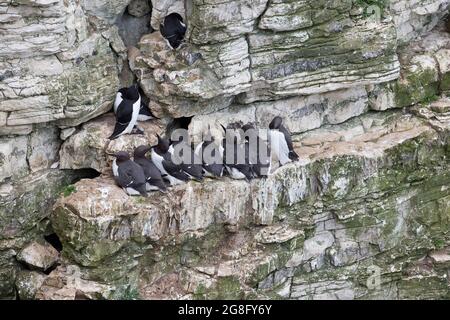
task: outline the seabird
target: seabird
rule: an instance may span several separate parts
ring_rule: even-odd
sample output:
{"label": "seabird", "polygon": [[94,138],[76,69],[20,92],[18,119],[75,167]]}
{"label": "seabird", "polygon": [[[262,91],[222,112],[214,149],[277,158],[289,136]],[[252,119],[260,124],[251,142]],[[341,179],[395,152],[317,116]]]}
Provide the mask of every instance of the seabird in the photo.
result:
{"label": "seabird", "polygon": [[126,152],[122,151],[114,154],[115,158],[112,164],[112,169],[115,180],[119,186],[123,188],[129,195],[141,195],[145,197],[147,196],[146,187],[146,181],[145,176],[144,169],[136,163],[131,160],[129,154]]}
{"label": "seabird", "polygon": [[141,103],[141,99],[139,94],[137,85],[133,85],[121,93],[121,100],[117,107],[116,118],[116,123],[113,134],[108,138],[111,140],[115,139],[120,136],[124,134],[128,134],[132,132],[136,124],[138,117]]}
{"label": "seabird", "polygon": [[[155,116],[154,116],[150,109],[148,105],[145,104],[140,94],[139,95],[140,99],[141,97],[141,104],[137,121],[147,121],[153,119],[159,119]],[[117,110],[119,106],[123,99],[123,96],[126,95],[127,90],[133,90],[132,86],[128,88],[126,87],[119,89],[116,95],[114,102],[114,113],[118,114],[117,113]],[[139,89],[138,92],[139,94]]]}
{"label": "seabird", "polygon": [[[269,146],[259,135],[255,127],[252,124],[248,123],[242,127],[243,132],[244,130],[245,138],[246,152],[249,152],[246,156],[249,160],[250,166],[254,177],[263,177],[267,176],[270,172],[271,163],[270,158],[270,153]],[[268,156],[265,158],[260,157],[265,154]],[[252,153],[249,153],[251,149]],[[267,150],[269,152],[267,155]]]}
{"label": "seabird", "polygon": [[183,171],[180,165],[176,165],[172,160],[171,155],[169,152],[169,141],[157,135],[158,140],[158,144],[152,147],[151,152],[151,157],[152,161],[161,173],[163,178],[169,181],[170,185],[174,185],[181,184],[189,180],[190,180],[190,176]]}
{"label": "seabird", "polygon": [[188,150],[190,154],[190,158],[187,163],[183,161],[180,165],[183,171],[189,175],[191,179],[197,180],[199,181],[203,180],[203,168],[201,159],[196,155],[191,145],[189,145],[186,141],[181,140],[176,142],[171,141],[168,152],[170,153],[173,160],[175,149],[176,147],[180,148],[177,154],[182,160],[186,160],[184,157],[184,150]]}
{"label": "seabird", "polygon": [[269,125],[270,132],[270,142],[271,150],[277,157],[281,165],[285,164],[292,161],[296,161],[300,158],[294,150],[290,132],[283,126],[281,117],[278,116],[273,119]]}
{"label": "seabird", "polygon": [[143,145],[138,147],[134,151],[134,161],[143,168],[146,180],[146,191],[159,190],[162,192],[166,192],[167,189],[160,172],[153,162],[144,155],[151,150],[151,147]]}
{"label": "seabird", "polygon": [[[237,134],[231,132],[222,126],[225,132],[225,137],[222,142],[223,150],[222,156],[224,160],[224,164],[230,176],[234,179],[244,179],[249,180],[253,178],[252,170],[251,169],[245,148],[245,144],[241,143],[239,138]],[[227,159],[227,153],[233,153],[233,159]],[[232,139],[226,137],[226,136],[232,134]]]}
{"label": "seabird", "polygon": [[184,38],[186,31],[186,25],[183,23],[183,19],[180,14],[176,13],[172,13],[164,18],[164,23],[160,25],[160,31],[162,35],[165,39],[171,49],[177,49],[181,44]]}
{"label": "seabird", "polygon": [[219,177],[223,176],[224,171],[223,158],[222,159],[223,151],[223,146],[217,145],[214,141],[214,137],[211,136],[210,131],[208,131],[208,138],[198,144],[195,149],[195,153],[197,157],[201,157],[203,165],[203,172],[205,176],[210,177]]}

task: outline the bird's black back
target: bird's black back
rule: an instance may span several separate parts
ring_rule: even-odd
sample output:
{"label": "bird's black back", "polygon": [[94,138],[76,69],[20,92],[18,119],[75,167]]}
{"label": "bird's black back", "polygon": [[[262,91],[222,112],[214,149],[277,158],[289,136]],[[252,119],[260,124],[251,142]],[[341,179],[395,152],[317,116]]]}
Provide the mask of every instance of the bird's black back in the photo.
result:
{"label": "bird's black back", "polygon": [[174,49],[178,48],[181,44],[186,32],[186,28],[181,24],[183,21],[182,16],[177,13],[172,13],[164,18],[164,23],[160,25],[160,31],[164,38],[166,38]]}
{"label": "bird's black back", "polygon": [[121,187],[126,188],[130,187],[138,191],[143,195],[146,195],[145,185],[146,181],[144,169],[132,160],[128,160],[118,164],[118,176],[114,178]]}
{"label": "bird's black back", "polygon": [[132,119],[133,111],[133,106],[134,102],[130,100],[124,99],[123,99],[121,103],[119,105],[117,109],[116,116],[116,122],[114,130],[112,134],[109,138],[111,140],[116,139],[120,133],[122,133],[126,128],[129,124]]}

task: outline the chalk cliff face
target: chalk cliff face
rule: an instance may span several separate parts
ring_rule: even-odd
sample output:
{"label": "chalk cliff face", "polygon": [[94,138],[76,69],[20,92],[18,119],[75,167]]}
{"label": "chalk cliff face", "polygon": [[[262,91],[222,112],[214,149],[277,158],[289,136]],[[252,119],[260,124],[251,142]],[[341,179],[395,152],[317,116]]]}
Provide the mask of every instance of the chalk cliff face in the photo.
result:
{"label": "chalk cliff face", "polygon": [[[450,90],[450,35],[446,28],[449,0],[371,0],[230,0],[222,1],[174,0],[9,0],[0,2],[0,297],[29,299],[128,298],[278,298],[304,299],[449,298],[450,224],[450,172],[449,168]],[[248,183],[227,178],[183,185],[170,189],[169,194],[130,198],[112,182],[109,153],[153,142],[156,136],[186,120],[191,137],[196,141],[204,129],[237,122],[266,127],[275,114],[283,117],[292,134],[301,161],[279,168],[272,176]],[[141,124],[146,134],[121,137],[111,142],[107,139],[113,130],[114,116],[110,113],[116,89],[137,81],[158,119]],[[178,11],[188,23],[186,42],[178,51],[170,51],[158,30],[164,15]]]}

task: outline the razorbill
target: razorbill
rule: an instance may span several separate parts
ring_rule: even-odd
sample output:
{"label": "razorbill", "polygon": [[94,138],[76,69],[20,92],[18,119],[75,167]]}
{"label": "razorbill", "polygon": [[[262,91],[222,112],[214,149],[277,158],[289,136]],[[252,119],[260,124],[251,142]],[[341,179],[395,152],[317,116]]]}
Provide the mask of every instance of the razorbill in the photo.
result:
{"label": "razorbill", "polygon": [[120,136],[124,134],[128,134],[132,132],[136,124],[138,117],[141,104],[141,101],[137,85],[133,85],[122,93],[121,92],[122,99],[117,107],[116,118],[116,123],[113,134],[108,138],[111,140],[115,139]]}
{"label": "razorbill", "polygon": [[146,187],[146,182],[144,170],[141,166],[131,160],[129,154],[126,152],[122,151],[114,154],[115,158],[112,164],[112,169],[115,180],[119,186],[123,188],[129,195],[141,195],[145,197],[147,196]]}
{"label": "razorbill", "polygon": [[[159,119],[155,116],[154,116],[150,109],[148,105],[145,104],[140,94],[139,95],[141,98],[141,104],[137,121],[147,121],[153,119]],[[132,85],[130,88],[126,88],[126,87],[119,89],[116,95],[114,102],[114,113],[117,114],[117,110],[119,106],[123,99],[123,96],[126,95],[127,90],[131,90],[129,89],[133,87]]]}
{"label": "razorbill", "polygon": [[208,138],[198,144],[195,149],[195,153],[197,157],[201,157],[203,169],[203,174],[208,177],[219,177],[223,176],[224,171],[223,158],[222,159],[223,151],[223,147],[216,144],[213,137],[209,136]]}
{"label": "razorbill", "polygon": [[[241,127],[245,135],[245,140],[246,152],[248,152],[247,158],[249,159],[250,166],[254,177],[264,177],[269,175],[271,167],[270,154],[269,145],[260,136],[255,127],[252,124],[248,123]],[[249,153],[251,149],[252,153]]]}
{"label": "razorbill", "polygon": [[152,147],[143,145],[138,147],[134,151],[134,161],[143,168],[146,180],[146,191],[160,190],[162,192],[166,192],[167,189],[162,177],[161,173],[151,160],[146,157],[146,153],[150,151]]}
{"label": "razorbill", "polygon": [[273,119],[269,125],[270,133],[270,142],[271,150],[277,157],[281,165],[283,165],[289,162],[298,160],[300,158],[294,150],[290,132],[283,126],[281,117],[278,116]]}
{"label": "razorbill", "polygon": [[151,152],[151,157],[152,161],[161,173],[163,178],[169,181],[170,185],[174,185],[181,184],[189,180],[190,180],[190,176],[183,171],[180,165],[176,165],[172,160],[169,151],[169,142],[168,140],[157,135],[158,140],[158,144],[152,147]]}
{"label": "razorbill", "polygon": [[[196,155],[194,150],[192,146],[187,142],[181,139],[176,142],[170,141],[169,152],[174,160],[174,152],[177,151],[177,155],[181,158],[182,162],[180,165],[181,169],[190,176],[191,179],[200,181],[203,180],[203,171],[202,162],[200,158]],[[184,150],[188,151],[188,156],[187,154],[185,158]],[[177,148],[177,150],[174,149]]]}
{"label": "razorbill", "polygon": [[222,127],[225,132],[225,137],[222,141],[223,152],[222,156],[224,160],[224,164],[227,171],[231,178],[236,179],[244,179],[249,180],[253,178],[252,170],[251,169],[245,148],[245,144],[241,143],[240,139],[236,133],[232,130],[228,130],[222,126]]}
{"label": "razorbill", "polygon": [[184,38],[186,31],[186,26],[183,22],[183,19],[180,14],[176,13],[171,13],[165,17],[163,24],[160,24],[160,31],[162,35],[165,39],[171,49],[177,49],[181,44]]}

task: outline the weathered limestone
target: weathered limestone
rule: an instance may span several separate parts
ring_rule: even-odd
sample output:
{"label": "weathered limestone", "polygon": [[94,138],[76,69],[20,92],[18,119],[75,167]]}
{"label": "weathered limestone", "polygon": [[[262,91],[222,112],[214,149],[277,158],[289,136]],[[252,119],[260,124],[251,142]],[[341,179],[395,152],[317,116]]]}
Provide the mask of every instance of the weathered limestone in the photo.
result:
{"label": "weathered limestone", "polygon": [[[428,121],[413,116],[396,113],[381,113],[357,117],[346,124],[330,126],[307,132],[294,140],[301,161],[281,167],[270,177],[250,183],[226,179],[194,182],[172,188],[167,195],[153,193],[147,198],[129,197],[108,177],[80,181],[75,186],[77,191],[57,202],[51,221],[63,244],[65,257],[87,268],[83,269],[89,277],[94,277],[103,283],[117,283],[115,296],[123,294],[125,280],[128,270],[140,270],[141,296],[147,298],[170,298],[191,297],[214,298],[226,297],[245,298],[278,295],[299,299],[352,299],[368,297],[374,293],[363,284],[369,275],[367,268],[374,264],[386,271],[382,274],[393,274],[390,261],[395,258],[400,261],[399,272],[409,266],[407,262],[436,247],[434,242],[447,227],[449,207],[448,162],[446,158],[449,121],[440,122],[445,134],[438,133]],[[394,281],[400,281],[402,286],[413,286],[412,281],[395,277],[383,284],[383,291]],[[159,283],[165,279],[176,290],[166,291]],[[410,297],[426,296],[424,288],[409,293]],[[448,280],[440,273],[432,279],[441,285]],[[407,292],[401,287],[392,297],[401,298]],[[352,280],[350,270],[356,273],[358,281]],[[153,242],[151,248],[144,245],[147,239]],[[444,297],[443,291],[438,291],[435,296]],[[324,277],[325,272],[331,272],[332,276]],[[416,206],[423,201],[429,205]]]}
{"label": "weathered limestone", "polygon": [[[449,298],[448,265],[449,192],[448,147],[450,103],[444,96],[450,92],[450,37],[440,22],[449,10],[450,0],[389,1],[323,0],[152,0],[79,0],[13,0],[0,3],[0,235],[0,298],[42,299],[167,298],[247,299],[252,298],[320,299],[414,299]],[[251,122],[264,128],[275,115],[280,115],[291,132],[301,161],[278,169],[270,178],[248,182],[225,179],[189,183],[172,189],[166,194],[153,193],[147,198],[127,196],[111,179],[110,154],[120,150],[131,151],[140,144],[155,144],[156,136],[192,118],[188,129],[195,141],[210,124],[214,134],[220,134],[220,124]],[[116,89],[137,82],[143,90],[153,112],[162,120],[139,123],[145,130],[145,135],[128,135],[109,142],[115,118],[110,112]],[[170,51],[158,30],[163,18],[170,12],[180,12],[188,26],[186,41],[179,50]],[[42,239],[44,235],[59,250],[58,235],[63,245],[62,256]],[[102,176],[70,184],[82,177],[94,177],[93,168]],[[364,115],[368,108],[381,112]],[[60,198],[52,211],[55,198]]]}
{"label": "weathered limestone", "polygon": [[151,25],[155,30],[159,30],[159,27],[163,20],[165,16],[173,12],[177,12],[184,17],[185,13],[184,1],[180,0],[151,0],[152,6],[152,10]]}
{"label": "weathered limestone", "polygon": [[423,0],[419,1],[397,0],[390,0],[390,10],[397,29],[397,36],[401,44],[407,43],[422,34],[431,30],[435,27],[442,17],[446,15],[450,6],[450,1],[446,0]]}
{"label": "weathered limestone", "polygon": [[371,109],[378,110],[407,107],[420,103],[429,103],[437,99],[442,94],[446,94],[450,88],[450,79],[448,55],[450,46],[450,35],[440,27],[421,39],[414,42],[399,51],[399,57],[402,65],[400,78],[396,81],[376,86],[371,88],[369,96],[369,104]]}
{"label": "weathered limestone", "polygon": [[150,1],[148,0],[132,0],[129,4],[127,8],[128,13],[133,16],[137,17],[141,17],[151,13]]}
{"label": "weathered limestone", "polygon": [[20,269],[16,260],[16,256],[21,249],[28,243],[45,234],[42,225],[46,218],[51,212],[51,208],[56,198],[64,188],[72,183],[78,176],[87,177],[86,173],[76,173],[70,170],[42,170],[38,172],[30,174],[20,179],[15,179],[11,182],[4,183],[0,184],[0,296],[5,297],[14,297],[14,283],[16,274]]}
{"label": "weathered limestone", "polygon": [[195,141],[199,141],[202,133],[206,133],[209,127],[218,131],[222,131],[220,124],[225,125],[232,123],[237,123],[243,125],[249,122],[254,123],[259,128],[267,128],[271,120],[276,116],[282,116],[286,125],[292,133],[299,133],[318,128],[326,124],[339,124],[351,118],[362,114],[368,110],[368,102],[367,93],[364,87],[357,87],[349,89],[331,92],[319,95],[302,96],[286,99],[282,99],[270,102],[265,102],[253,103],[245,106],[239,105],[233,105],[218,112],[205,115],[194,116],[189,127],[190,133]]}
{"label": "weathered limestone", "polygon": [[[281,1],[271,2],[267,8],[267,1],[252,2],[250,10],[247,1],[243,1],[213,2],[192,1],[187,35],[189,44],[176,53],[169,50],[159,33],[145,36],[138,45],[139,50],[130,61],[131,68],[137,75],[146,94],[154,98],[164,113],[173,117],[207,114],[229,106],[233,96],[238,96],[238,102],[246,104],[258,101],[281,99],[297,95],[307,95],[390,81],[398,77],[399,67],[396,52],[395,28],[389,19],[378,21],[366,19],[361,15],[351,16],[352,1],[337,1],[331,6],[315,1],[301,1],[298,11],[289,11],[299,20],[291,24],[284,23],[289,16],[277,17],[287,10]],[[301,22],[308,18],[315,23]],[[286,32],[273,33],[274,30]]]}
{"label": "weathered limestone", "polygon": [[59,254],[57,250],[50,245],[50,244],[46,242],[41,241],[39,242],[33,242],[24,247],[18,254],[17,257],[18,261],[25,263],[32,268],[36,268],[45,271],[54,265],[55,265],[59,258]]}
{"label": "weathered limestone", "polygon": [[56,1],[52,2],[10,5],[7,15],[0,12],[1,16],[12,15],[17,17],[15,24],[9,20],[0,26],[8,36],[3,40],[4,50],[0,49],[0,64],[2,68],[2,75],[0,79],[0,109],[2,118],[6,117],[6,129],[32,124],[61,120],[60,124],[64,126],[77,125],[109,110],[118,82],[119,60],[116,55],[124,51],[111,36],[118,31],[108,26],[98,27],[110,31],[103,33],[88,34],[87,17],[81,7],[73,1]]}
{"label": "weathered limestone", "polygon": [[144,130],[144,135],[124,135],[112,141],[108,139],[113,132],[116,120],[114,115],[109,113],[84,124],[79,131],[70,136],[63,144],[60,150],[60,169],[85,169],[89,168],[97,170],[99,172],[110,171],[110,164],[113,158],[106,153],[111,154],[120,151],[126,151],[132,154],[135,148],[140,145],[155,145],[157,141],[156,134],[163,134],[164,129],[161,123],[157,121],[138,122],[138,126]]}

